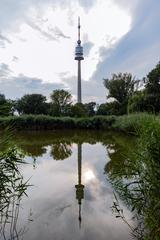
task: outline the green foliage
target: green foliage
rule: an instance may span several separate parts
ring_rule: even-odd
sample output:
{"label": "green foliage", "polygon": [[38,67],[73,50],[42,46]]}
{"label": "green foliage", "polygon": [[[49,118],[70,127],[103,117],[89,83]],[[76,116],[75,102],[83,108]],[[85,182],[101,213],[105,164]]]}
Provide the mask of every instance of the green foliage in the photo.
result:
{"label": "green foliage", "polygon": [[19,114],[46,114],[47,112],[47,108],[46,97],[40,94],[26,94],[28,95],[24,95],[21,99],[20,98],[17,102],[15,107]]}
{"label": "green foliage", "polygon": [[72,101],[72,97],[70,93],[68,91],[62,90],[54,90],[52,94],[51,95],[52,104],[51,105],[51,115],[56,116],[67,116],[69,115],[70,107]]}
{"label": "green foliage", "polygon": [[83,117],[87,116],[87,111],[85,105],[81,103],[76,103],[76,104],[71,106],[70,112],[70,116],[73,117]]}
{"label": "green foliage", "polygon": [[136,92],[129,98],[128,107],[128,111],[131,112],[144,112],[144,111],[152,113],[158,113],[160,110],[160,63],[158,63],[155,68],[150,71],[145,80],[145,87],[143,90],[143,91]]}
{"label": "green foliage", "polygon": [[141,91],[137,92],[132,96],[129,98],[128,105],[128,113],[138,112],[142,112],[146,110],[147,110],[146,102],[146,98],[145,93],[144,91]]}
{"label": "green foliage", "polygon": [[127,106],[129,97],[133,94],[135,86],[137,82],[132,76],[130,73],[120,73],[118,74],[113,74],[112,78],[110,79],[104,79],[104,85],[107,89],[109,92],[107,98],[113,98],[117,101],[118,101],[121,106],[121,114],[123,114],[127,113]]}
{"label": "green foliage", "polygon": [[154,95],[158,94],[159,97],[160,93],[160,62],[159,62],[154,69],[153,69],[148,73],[147,78],[146,87],[145,85],[148,94],[156,94]]}
{"label": "green foliage", "polygon": [[57,143],[52,145],[51,156],[53,156],[54,160],[63,160],[67,158],[72,154],[71,145],[71,144],[64,143],[58,142]]}
{"label": "green foliage", "polygon": [[44,130],[65,129],[73,129],[77,128],[92,129],[104,129],[111,128],[115,120],[115,116],[106,116],[108,117],[103,116],[85,117],[80,118],[62,117],[55,117],[44,115],[22,115],[20,116],[13,116],[0,118],[0,127],[1,129],[5,128],[9,124],[14,124],[15,129],[20,130]]}
{"label": "green foliage", "polygon": [[143,123],[143,121],[148,121],[148,122],[152,120],[153,116],[149,114],[145,113],[140,113],[138,114],[131,114],[122,116],[118,116],[112,126],[112,129],[114,129],[118,131],[120,131],[131,134],[135,134],[137,135],[139,134],[138,130],[142,127]]}
{"label": "green foliage", "polygon": [[[122,131],[127,133],[136,134],[137,134],[137,129],[142,126],[141,125],[143,121],[143,119],[145,119],[149,121],[152,119],[152,115],[146,114],[148,113],[144,114],[140,113],[142,114],[133,114],[121,116],[103,116],[83,117],[79,118],[65,117],[54,117],[46,115],[24,115],[18,116],[0,117],[0,128],[3,129],[9,125],[14,125],[15,129],[20,130],[44,130],[65,129],[77,129],[81,128],[86,129],[113,129],[117,131]],[[156,118],[159,119],[159,117]]]}
{"label": "green foliage", "polygon": [[0,106],[0,116],[7,116],[12,115],[12,104],[8,102],[6,102],[6,103]]}
{"label": "green foliage", "polygon": [[146,90],[146,94],[147,100],[146,104],[149,108],[150,105],[150,110],[152,107],[152,112],[156,112],[156,113],[160,111],[160,63],[158,63],[155,68],[151,70],[147,76],[145,88]]}
{"label": "green foliage", "polygon": [[[26,194],[26,191],[28,186],[27,182],[25,182],[21,173],[19,170],[19,165],[25,163],[23,159],[24,159],[24,155],[18,148],[11,144],[11,131],[9,128],[4,131],[3,138],[1,135],[0,145],[1,149],[0,154],[0,217],[1,221],[0,234],[0,239],[10,239],[14,238],[18,239],[18,234],[16,228],[20,202],[22,195]],[[7,236],[9,234],[12,236]]]}
{"label": "green foliage", "polygon": [[[145,115],[139,119],[139,127],[136,129],[139,135],[139,139],[137,139],[136,150],[134,151],[129,151],[128,155],[124,155],[124,166],[120,163],[114,162],[115,165],[112,165],[112,169],[107,167],[108,171],[109,178],[118,193],[134,213],[134,216],[137,220],[138,226],[134,229],[133,233],[137,236],[137,239],[148,240],[159,240],[160,232],[160,193],[159,189],[160,183],[160,179],[159,175],[160,171],[160,162],[159,158],[160,154],[160,119],[152,115],[146,117]],[[121,168],[117,165],[121,164]]]}
{"label": "green foliage", "polygon": [[119,102],[115,101],[111,102],[102,104],[98,107],[97,114],[98,115],[120,115],[120,106]]}
{"label": "green foliage", "polygon": [[0,116],[8,116],[12,114],[12,108],[13,106],[12,101],[8,100],[6,100],[5,95],[1,94],[0,95]]}
{"label": "green foliage", "polygon": [[8,204],[10,200],[11,197],[13,197],[13,194],[17,195],[19,199],[26,189],[26,187],[23,183],[22,185],[22,176],[19,171],[18,166],[20,164],[25,162],[23,160],[24,156],[19,150],[14,147],[15,148],[8,148],[5,152],[1,152],[0,155],[0,184],[1,182],[0,191],[0,201],[1,199],[0,206],[0,213],[4,207],[4,204]]}
{"label": "green foliage", "polygon": [[90,102],[85,104],[84,105],[88,116],[94,116],[95,115],[95,111],[96,103],[94,102]]}
{"label": "green foliage", "polygon": [[0,94],[0,105],[2,105],[6,103],[6,99],[4,94]]}
{"label": "green foliage", "polygon": [[108,110],[107,103],[102,103],[104,104],[101,104],[98,106],[97,115],[108,115]]}

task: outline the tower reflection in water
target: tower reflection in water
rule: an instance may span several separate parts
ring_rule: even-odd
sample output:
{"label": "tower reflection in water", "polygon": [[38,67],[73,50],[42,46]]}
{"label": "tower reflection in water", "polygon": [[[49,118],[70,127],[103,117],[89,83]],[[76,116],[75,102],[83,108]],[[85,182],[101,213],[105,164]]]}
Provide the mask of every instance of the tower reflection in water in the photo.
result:
{"label": "tower reflection in water", "polygon": [[81,227],[81,223],[82,219],[81,210],[82,200],[84,197],[84,186],[81,182],[82,174],[82,144],[78,144],[78,150],[77,148],[78,152],[77,150],[78,154],[78,183],[79,184],[75,185],[76,191],[76,199],[78,200],[79,210],[79,218],[78,216],[79,222],[79,227]]}

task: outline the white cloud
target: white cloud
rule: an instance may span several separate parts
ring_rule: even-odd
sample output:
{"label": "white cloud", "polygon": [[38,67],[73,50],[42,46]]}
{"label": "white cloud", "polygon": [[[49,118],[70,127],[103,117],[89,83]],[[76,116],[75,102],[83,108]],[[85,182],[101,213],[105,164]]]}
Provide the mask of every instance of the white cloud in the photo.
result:
{"label": "white cloud", "polygon": [[[123,36],[130,30],[131,22],[131,14],[112,0],[94,0],[90,1],[76,0],[23,0],[1,0],[0,7],[2,14],[0,14],[0,28],[5,37],[10,40],[13,44],[6,44],[4,48],[0,48],[1,61],[7,64],[13,72],[13,76],[17,78],[21,74],[30,78],[41,79],[45,83],[63,84],[63,78],[60,73],[67,72],[67,79],[75,77],[77,73],[77,65],[74,59],[74,50],[77,39],[77,16],[81,15],[82,35],[82,43],[84,43],[84,52],[86,47],[87,56],[82,64],[82,76],[85,81],[89,81],[91,77],[96,69],[98,63],[104,59],[99,49],[109,49],[115,45],[119,39]],[[12,61],[15,55],[19,61]],[[76,79],[73,83],[76,88]],[[92,43],[88,47],[87,43]],[[91,94],[96,96],[96,92]]]}

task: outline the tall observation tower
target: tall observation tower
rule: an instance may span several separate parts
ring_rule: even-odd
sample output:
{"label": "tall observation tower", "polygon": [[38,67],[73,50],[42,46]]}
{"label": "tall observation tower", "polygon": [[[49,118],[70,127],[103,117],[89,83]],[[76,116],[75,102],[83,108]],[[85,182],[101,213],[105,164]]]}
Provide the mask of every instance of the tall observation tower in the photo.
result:
{"label": "tall observation tower", "polygon": [[80,33],[80,16],[78,19],[78,38],[77,45],[75,49],[75,60],[79,61],[78,62],[78,80],[77,95],[77,102],[80,103],[82,102],[81,91],[81,60],[84,60],[83,53],[83,47],[81,46]]}

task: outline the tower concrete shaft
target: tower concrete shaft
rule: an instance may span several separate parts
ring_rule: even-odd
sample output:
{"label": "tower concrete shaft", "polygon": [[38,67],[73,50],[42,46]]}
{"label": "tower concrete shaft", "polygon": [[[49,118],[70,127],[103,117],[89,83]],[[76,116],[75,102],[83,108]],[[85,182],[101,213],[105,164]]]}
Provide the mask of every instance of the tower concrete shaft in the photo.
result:
{"label": "tower concrete shaft", "polygon": [[75,60],[79,61],[78,62],[78,77],[77,92],[77,102],[80,103],[82,102],[82,98],[81,94],[82,96],[81,85],[81,60],[84,60],[83,53],[83,47],[81,46],[80,33],[80,27],[81,29],[80,22],[80,18],[78,18],[78,38],[77,45],[75,51]]}
{"label": "tower concrete shaft", "polygon": [[77,102],[80,103],[82,102],[81,89],[81,60],[78,60],[78,78],[77,93]]}

